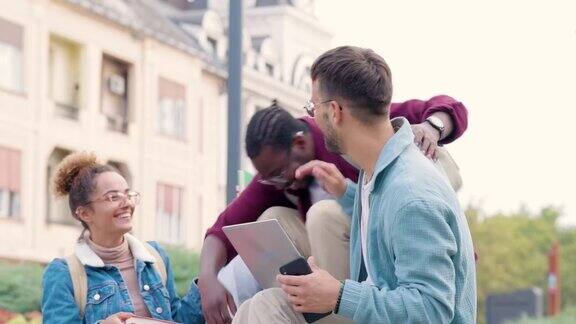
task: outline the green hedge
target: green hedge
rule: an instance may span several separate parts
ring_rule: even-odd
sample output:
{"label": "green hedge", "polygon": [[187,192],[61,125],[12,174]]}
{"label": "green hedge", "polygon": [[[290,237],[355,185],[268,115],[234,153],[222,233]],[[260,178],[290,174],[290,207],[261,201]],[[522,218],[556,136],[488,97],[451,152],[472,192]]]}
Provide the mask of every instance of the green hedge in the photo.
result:
{"label": "green hedge", "polygon": [[39,310],[41,301],[41,281],[43,269],[42,265],[35,263],[15,262],[0,261],[0,309],[4,309],[11,312],[20,313]]}
{"label": "green hedge", "polygon": [[177,292],[181,296],[185,295],[188,290],[193,279],[197,276],[199,269],[199,263],[200,259],[198,254],[186,249],[178,247],[172,247],[164,246],[170,258],[175,280]]}

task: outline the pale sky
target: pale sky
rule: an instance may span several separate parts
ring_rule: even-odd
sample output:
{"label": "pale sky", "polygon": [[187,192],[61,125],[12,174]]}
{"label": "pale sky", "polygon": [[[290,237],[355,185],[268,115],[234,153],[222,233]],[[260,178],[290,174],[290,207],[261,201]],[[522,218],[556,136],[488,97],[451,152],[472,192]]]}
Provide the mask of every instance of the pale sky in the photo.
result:
{"label": "pale sky", "polygon": [[576,27],[576,1],[556,1],[484,0],[480,1],[446,0],[399,0],[393,1],[371,0],[316,0],[316,15],[334,34],[333,45],[353,45],[371,48],[383,56],[391,68],[394,81],[394,101],[416,98],[424,99],[437,94],[447,94],[463,102],[469,110],[469,129],[459,141],[447,147],[461,168],[464,186],[459,195],[464,206],[471,202],[478,204],[488,213],[513,211],[523,204],[534,212],[549,204],[563,206],[565,214],[561,223],[576,225]]}

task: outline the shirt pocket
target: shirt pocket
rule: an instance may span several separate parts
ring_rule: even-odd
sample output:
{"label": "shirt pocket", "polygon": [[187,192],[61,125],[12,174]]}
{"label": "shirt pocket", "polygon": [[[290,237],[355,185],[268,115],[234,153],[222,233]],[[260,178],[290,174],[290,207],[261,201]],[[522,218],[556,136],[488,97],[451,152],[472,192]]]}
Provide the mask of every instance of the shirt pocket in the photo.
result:
{"label": "shirt pocket", "polygon": [[120,311],[120,306],[118,303],[114,303],[114,296],[117,292],[116,283],[104,283],[91,287],[88,292],[87,303],[85,313],[86,323],[94,323]]}

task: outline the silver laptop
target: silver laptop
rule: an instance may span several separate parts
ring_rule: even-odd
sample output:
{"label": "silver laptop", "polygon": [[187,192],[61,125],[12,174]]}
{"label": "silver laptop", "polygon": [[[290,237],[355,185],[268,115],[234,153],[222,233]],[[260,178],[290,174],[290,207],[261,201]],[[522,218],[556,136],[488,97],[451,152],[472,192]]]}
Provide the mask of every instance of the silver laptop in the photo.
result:
{"label": "silver laptop", "polygon": [[280,287],[275,277],[279,274],[279,268],[301,256],[294,244],[277,220],[269,220],[226,226],[222,227],[224,232],[251,272],[262,288]]}

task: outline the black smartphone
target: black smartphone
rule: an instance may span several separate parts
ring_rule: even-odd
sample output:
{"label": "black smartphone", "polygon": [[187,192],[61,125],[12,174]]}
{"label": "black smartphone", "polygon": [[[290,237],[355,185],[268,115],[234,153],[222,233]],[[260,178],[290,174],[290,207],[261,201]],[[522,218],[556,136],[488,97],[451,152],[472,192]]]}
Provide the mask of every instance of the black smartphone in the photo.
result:
{"label": "black smartphone", "polygon": [[[298,276],[311,274],[312,272],[307,262],[304,258],[301,257],[279,268],[280,273],[284,275],[294,275]],[[312,323],[318,320],[331,314],[331,312],[326,313],[302,313],[307,323]]]}

